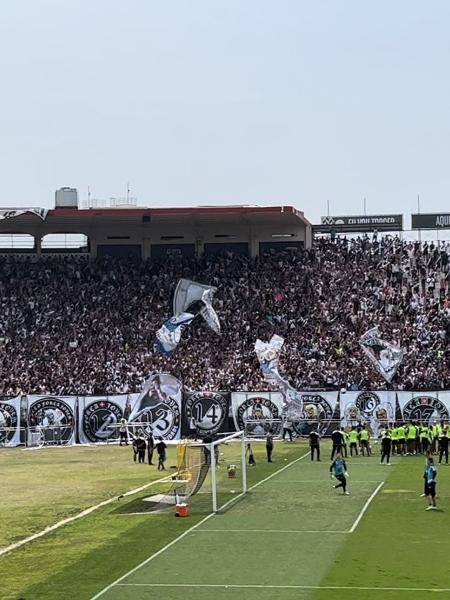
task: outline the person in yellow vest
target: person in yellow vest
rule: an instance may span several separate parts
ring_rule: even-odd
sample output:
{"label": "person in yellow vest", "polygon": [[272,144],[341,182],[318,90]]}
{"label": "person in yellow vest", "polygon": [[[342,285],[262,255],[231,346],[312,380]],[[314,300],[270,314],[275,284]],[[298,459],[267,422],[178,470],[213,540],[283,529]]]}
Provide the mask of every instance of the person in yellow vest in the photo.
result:
{"label": "person in yellow vest", "polygon": [[363,456],[370,456],[369,437],[369,432],[366,427],[367,426],[363,425],[360,431],[359,436],[361,452]]}
{"label": "person in yellow vest", "polygon": [[426,455],[428,453],[431,443],[432,433],[431,429],[426,426],[421,426],[420,429],[420,449],[422,453]]}
{"label": "person in yellow vest", "polygon": [[441,432],[441,427],[439,423],[435,423],[432,427],[432,431],[433,433],[431,451],[435,455],[438,449],[438,442]]}
{"label": "person in yellow vest", "polygon": [[358,456],[358,433],[355,427],[353,426],[350,431],[349,434],[349,442],[350,456],[352,457],[354,451],[356,456]]}
{"label": "person in yellow vest", "polygon": [[391,430],[392,451],[392,455],[395,455],[397,451],[397,441],[398,429],[395,423]]}
{"label": "person in yellow vest", "polygon": [[416,442],[417,428],[415,424],[411,422],[408,426],[407,433],[407,455],[415,455],[416,453]]}
{"label": "person in yellow vest", "polygon": [[406,436],[406,429],[404,424],[400,424],[397,429],[397,444],[398,454],[402,456],[405,452]]}

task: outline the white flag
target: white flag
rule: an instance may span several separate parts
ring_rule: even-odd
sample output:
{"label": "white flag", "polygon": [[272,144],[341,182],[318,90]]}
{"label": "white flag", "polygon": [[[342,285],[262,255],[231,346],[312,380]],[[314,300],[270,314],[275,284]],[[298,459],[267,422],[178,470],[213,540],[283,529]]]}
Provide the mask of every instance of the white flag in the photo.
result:
{"label": "white flag", "polygon": [[374,327],[361,336],[359,342],[363,351],[378,371],[386,381],[391,382],[404,357],[404,350],[382,339],[379,332],[378,327]]}

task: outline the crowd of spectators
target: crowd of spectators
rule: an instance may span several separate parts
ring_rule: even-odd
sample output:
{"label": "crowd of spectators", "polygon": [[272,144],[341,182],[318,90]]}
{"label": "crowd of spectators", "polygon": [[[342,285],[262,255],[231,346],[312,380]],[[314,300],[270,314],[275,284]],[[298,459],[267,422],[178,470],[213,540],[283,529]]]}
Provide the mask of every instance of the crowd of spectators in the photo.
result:
{"label": "crowd of spectators", "polygon": [[[257,336],[267,341],[274,332],[286,338],[279,371],[298,389],[383,389],[387,385],[363,355],[357,343],[360,335],[377,324],[385,340],[400,344],[406,351],[404,361],[391,385],[398,389],[450,389],[450,294],[449,245],[405,242],[393,237],[375,238],[316,240],[311,250],[271,254],[252,259],[230,253],[200,258],[172,256],[162,260],[137,262],[110,258],[92,261],[74,256],[43,258],[37,261],[0,257],[0,396],[11,396],[21,393],[47,393],[58,394],[129,393],[138,391],[149,372],[166,371],[180,378],[188,390],[266,390],[253,349]],[[154,331],[170,316],[173,289],[180,277],[192,278],[219,288],[214,301],[222,326],[222,335],[215,335],[200,318],[186,331],[176,353],[170,359],[153,352]]]}

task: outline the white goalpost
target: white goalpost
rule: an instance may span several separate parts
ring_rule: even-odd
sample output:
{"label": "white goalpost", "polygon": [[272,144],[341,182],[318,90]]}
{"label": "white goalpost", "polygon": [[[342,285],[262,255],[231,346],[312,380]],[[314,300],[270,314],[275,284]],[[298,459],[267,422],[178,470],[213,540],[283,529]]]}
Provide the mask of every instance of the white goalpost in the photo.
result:
{"label": "white goalpost", "polygon": [[174,500],[189,503],[194,510],[218,512],[244,495],[247,491],[246,450],[245,441],[245,432],[239,431],[212,442],[197,442],[186,440],[179,443],[177,450],[177,477],[173,481],[171,494]]}

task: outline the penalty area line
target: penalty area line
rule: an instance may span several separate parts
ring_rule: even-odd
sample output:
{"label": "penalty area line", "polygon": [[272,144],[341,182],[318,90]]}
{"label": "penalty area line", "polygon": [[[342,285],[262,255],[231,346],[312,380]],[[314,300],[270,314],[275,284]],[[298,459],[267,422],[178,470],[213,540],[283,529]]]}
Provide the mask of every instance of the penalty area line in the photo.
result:
{"label": "penalty area line", "polygon": [[386,482],[382,481],[377,487],[371,495],[366,502],[349,531],[349,533],[353,533],[356,529],[359,523],[369,507],[371,503],[378,493],[384,484]]}
{"label": "penalty area line", "polygon": [[82,518],[107,505],[117,501],[123,497],[133,495],[150,487],[156,484],[171,480],[171,476],[166,476],[157,480],[150,482],[139,487],[103,501],[80,512],[72,516],[58,522],[53,525],[49,526],[42,530],[17,542],[3,548],[0,548],[0,557],[17,549],[24,545],[42,537],[66,525]]}
{"label": "penalty area line", "polygon": [[120,583],[116,585],[123,587],[174,588],[195,588],[250,589],[276,589],[321,590],[350,591],[354,590],[359,591],[381,591],[385,592],[389,591],[402,592],[425,592],[446,593],[450,592],[450,588],[424,588],[402,587],[386,587],[354,586],[300,585],[281,585],[259,584],[198,584],[168,583]]}
{"label": "penalty area line", "polygon": [[[164,546],[159,550],[130,570],[107,586],[90,599],[92,600],[96,600],[102,596],[112,588],[119,585],[129,585],[120,583],[128,577],[133,574],[159,556],[178,542],[180,541],[217,514],[212,512]],[[248,488],[247,492],[251,491],[263,484],[293,465],[310,455],[310,450],[308,452],[290,462],[267,477]],[[232,498],[220,509],[223,510],[228,506],[236,501],[236,499]]]}

